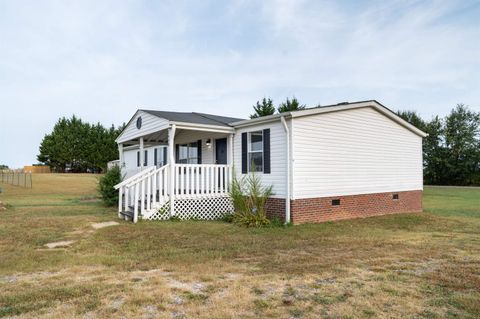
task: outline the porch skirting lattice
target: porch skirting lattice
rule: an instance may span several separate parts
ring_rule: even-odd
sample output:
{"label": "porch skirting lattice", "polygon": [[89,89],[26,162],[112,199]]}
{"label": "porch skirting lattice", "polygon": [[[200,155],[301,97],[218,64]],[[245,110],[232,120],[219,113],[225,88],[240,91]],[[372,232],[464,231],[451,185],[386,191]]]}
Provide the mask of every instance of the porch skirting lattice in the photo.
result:
{"label": "porch skirting lattice", "polygon": [[[211,220],[220,219],[228,214],[232,214],[234,210],[232,200],[227,194],[226,196],[222,196],[199,198],[176,198],[174,203],[175,217],[184,220]],[[166,220],[170,218],[170,202],[168,201],[154,212],[144,219],[153,220]]]}

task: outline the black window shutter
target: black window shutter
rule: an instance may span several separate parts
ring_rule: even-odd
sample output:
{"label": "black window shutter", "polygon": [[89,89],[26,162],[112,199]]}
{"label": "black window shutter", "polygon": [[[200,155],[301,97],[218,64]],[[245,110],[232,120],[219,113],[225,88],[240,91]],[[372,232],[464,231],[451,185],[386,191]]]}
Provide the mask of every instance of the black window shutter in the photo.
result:
{"label": "black window shutter", "polygon": [[248,171],[248,150],[247,145],[248,141],[247,134],[246,132],[244,133],[242,133],[242,174],[246,174]]}
{"label": "black window shutter", "polygon": [[164,147],[163,150],[163,165],[166,165],[168,162],[167,147]]}
{"label": "black window shutter", "polygon": [[264,129],[263,132],[263,145],[264,155],[263,153],[264,159],[264,172],[265,174],[269,174],[271,173],[270,156],[270,129]]}
{"label": "black window shutter", "polygon": [[140,151],[137,151],[137,167],[140,167]]}
{"label": "black window shutter", "polygon": [[179,163],[179,144],[176,144],[175,147],[175,163]]}
{"label": "black window shutter", "polygon": [[144,152],[144,166],[148,166],[148,152],[146,149]]}
{"label": "black window shutter", "polygon": [[156,147],[154,150],[154,165],[156,166],[158,163],[158,150]]}
{"label": "black window shutter", "polygon": [[202,164],[202,141],[201,139],[197,141],[197,148],[198,160],[198,164]]}

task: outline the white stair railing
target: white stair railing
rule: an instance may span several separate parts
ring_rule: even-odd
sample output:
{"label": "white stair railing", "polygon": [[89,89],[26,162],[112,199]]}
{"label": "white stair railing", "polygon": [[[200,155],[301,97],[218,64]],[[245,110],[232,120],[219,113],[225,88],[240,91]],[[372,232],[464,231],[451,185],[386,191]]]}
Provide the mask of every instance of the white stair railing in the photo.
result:
{"label": "white stair railing", "polygon": [[[137,222],[139,216],[147,219],[169,201],[170,197],[170,164],[158,168],[154,168],[131,177],[128,183],[123,182],[117,185],[119,190],[119,217],[122,212],[128,212],[133,210],[132,221]],[[203,164],[174,164],[173,189],[174,197],[180,199],[222,197],[227,195],[232,178],[232,165]]]}
{"label": "white stair railing", "polygon": [[114,186],[115,190],[119,190],[119,194],[118,211],[119,217],[122,217],[121,214],[123,210],[122,203],[124,202],[127,204],[131,196],[129,188],[125,187],[129,184],[130,184],[135,181],[140,179],[145,175],[149,173],[155,169],[155,167],[153,166],[147,168],[128,178],[124,180],[120,183]]}
{"label": "white stair railing", "polygon": [[139,178],[132,181],[128,184],[124,186],[125,190],[125,197],[123,211],[130,211],[133,207],[133,221],[137,222],[139,214],[144,218],[146,218],[165,203],[169,197],[168,185],[169,173],[169,164],[150,171]]}

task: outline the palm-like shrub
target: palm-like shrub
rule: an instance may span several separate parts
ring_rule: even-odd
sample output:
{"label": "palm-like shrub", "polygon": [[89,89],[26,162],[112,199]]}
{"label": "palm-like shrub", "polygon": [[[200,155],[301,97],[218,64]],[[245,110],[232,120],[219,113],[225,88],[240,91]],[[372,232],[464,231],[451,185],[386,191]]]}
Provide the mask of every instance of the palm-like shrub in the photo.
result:
{"label": "palm-like shrub", "polygon": [[261,177],[253,172],[238,180],[235,175],[229,192],[232,199],[235,211],[233,215],[233,222],[237,224],[249,227],[259,227],[267,225],[270,223],[266,215],[265,206],[269,197],[273,195],[273,186],[262,186]]}

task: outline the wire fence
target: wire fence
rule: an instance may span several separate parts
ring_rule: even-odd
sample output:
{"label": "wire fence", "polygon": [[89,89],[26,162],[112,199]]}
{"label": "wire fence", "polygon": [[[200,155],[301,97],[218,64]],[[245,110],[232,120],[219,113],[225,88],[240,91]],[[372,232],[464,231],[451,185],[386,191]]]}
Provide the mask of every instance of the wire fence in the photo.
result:
{"label": "wire fence", "polygon": [[0,182],[2,183],[28,188],[32,188],[33,186],[32,173],[28,172],[24,172],[21,170],[16,171],[14,170],[0,170]]}

